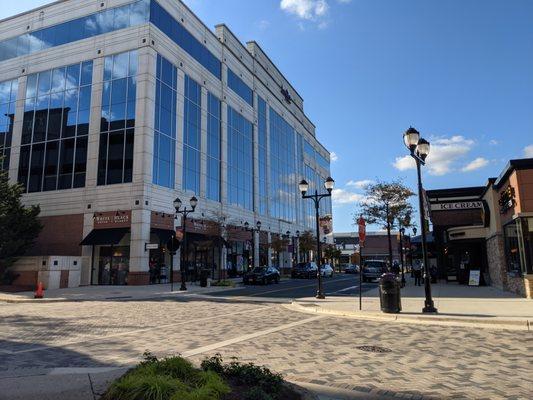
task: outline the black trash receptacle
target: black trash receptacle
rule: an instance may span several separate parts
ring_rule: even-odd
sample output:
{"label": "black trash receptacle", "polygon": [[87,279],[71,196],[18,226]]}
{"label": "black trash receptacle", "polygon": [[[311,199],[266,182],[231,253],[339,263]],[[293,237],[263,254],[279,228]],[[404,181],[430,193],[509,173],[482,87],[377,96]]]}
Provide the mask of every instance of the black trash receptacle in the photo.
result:
{"label": "black trash receptacle", "polygon": [[203,287],[207,287],[207,282],[209,274],[209,270],[205,269],[201,269],[200,274],[200,286]]}
{"label": "black trash receptacle", "polygon": [[396,276],[391,273],[386,273],[381,276],[379,283],[380,300],[381,308],[382,312],[387,313],[399,313],[401,310],[401,306],[400,283]]}

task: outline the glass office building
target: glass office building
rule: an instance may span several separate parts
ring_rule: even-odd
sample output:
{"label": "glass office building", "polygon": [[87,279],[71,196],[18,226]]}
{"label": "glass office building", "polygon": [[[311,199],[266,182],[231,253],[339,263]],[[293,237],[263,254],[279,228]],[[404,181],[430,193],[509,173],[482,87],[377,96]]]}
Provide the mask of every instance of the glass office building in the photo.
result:
{"label": "glass office building", "polygon": [[[210,30],[179,0],[110,0],[102,3],[66,1],[52,4],[0,21],[0,166],[12,182],[22,184],[25,204],[40,204],[44,230],[33,248],[28,249],[26,260],[43,260],[40,266],[51,264],[61,271],[60,278],[44,282],[48,287],[96,284],[117,285],[168,282],[184,263],[192,278],[199,267],[212,268],[212,275],[239,275],[252,264],[284,262],[280,269],[288,268],[297,257],[293,252],[297,233],[314,228],[315,214],[311,202],[301,201],[297,182],[307,178],[312,190],[321,188],[329,173],[329,153],[316,138],[314,126],[305,114],[303,100],[256,42],[241,43],[224,24]],[[173,230],[185,228],[190,242],[172,266],[164,248]],[[174,216],[173,200],[179,196],[185,205],[192,196],[199,198],[199,206],[185,227]],[[282,254],[274,256],[267,245],[275,238],[288,233],[292,242]],[[22,268],[18,284],[34,284],[35,271]],[[323,202],[319,216],[331,216],[331,202]],[[261,220],[261,232],[252,234],[243,225],[255,226]]]}

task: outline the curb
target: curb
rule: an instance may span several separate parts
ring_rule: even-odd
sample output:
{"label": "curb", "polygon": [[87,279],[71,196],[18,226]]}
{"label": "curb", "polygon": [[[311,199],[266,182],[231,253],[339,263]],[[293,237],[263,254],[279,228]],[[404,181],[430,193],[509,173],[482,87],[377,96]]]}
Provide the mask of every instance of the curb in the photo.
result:
{"label": "curb", "polygon": [[336,316],[357,319],[381,321],[427,325],[443,325],[473,327],[477,327],[487,329],[510,330],[518,330],[533,331],[533,320],[524,319],[520,320],[499,318],[497,317],[448,317],[439,315],[417,316],[413,316],[398,314],[361,313],[348,311],[342,311],[324,308],[316,305],[305,306],[294,300],[292,303],[284,306],[285,308],[300,312]]}

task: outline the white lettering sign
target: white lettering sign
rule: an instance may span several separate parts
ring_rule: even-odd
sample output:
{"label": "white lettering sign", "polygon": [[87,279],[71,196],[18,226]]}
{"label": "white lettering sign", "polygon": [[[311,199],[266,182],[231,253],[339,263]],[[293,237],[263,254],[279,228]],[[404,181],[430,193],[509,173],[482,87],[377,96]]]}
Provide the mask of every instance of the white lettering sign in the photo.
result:
{"label": "white lettering sign", "polygon": [[483,201],[464,201],[466,202],[444,203],[431,204],[431,209],[434,211],[453,211],[457,210],[478,209],[483,209]]}

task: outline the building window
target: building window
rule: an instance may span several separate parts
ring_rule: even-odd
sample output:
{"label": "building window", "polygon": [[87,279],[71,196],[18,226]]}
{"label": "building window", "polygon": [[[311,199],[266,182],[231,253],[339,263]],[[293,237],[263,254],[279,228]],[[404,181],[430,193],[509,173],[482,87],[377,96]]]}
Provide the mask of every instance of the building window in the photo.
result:
{"label": "building window", "polygon": [[297,191],[296,172],[295,141],[294,130],[274,109],[270,108],[270,183],[271,187],[270,200],[270,216],[290,222],[296,222],[296,197]]}
{"label": "building window", "polygon": [[37,192],[85,187],[85,183],[92,82],[92,60],[38,73],[28,76],[26,91],[19,166],[19,181],[28,192]]}
{"label": "building window", "polygon": [[134,131],[135,123],[137,66],[138,62],[137,50],[105,57],[105,64],[102,103],[98,172],[98,185],[106,185],[132,182]]}
{"label": "building window", "polygon": [[183,189],[192,191],[196,194],[200,194],[200,160],[201,138],[201,86],[188,76],[185,76],[184,120],[184,139],[183,158],[184,162],[183,173]]}
{"label": "building window", "polygon": [[221,103],[219,99],[209,92],[208,97],[207,135],[207,198],[215,201],[220,202],[220,175],[221,141]]}
{"label": "building window", "polygon": [[228,87],[234,91],[237,94],[244,100],[253,107],[253,90],[238,76],[228,67]]}
{"label": "building window", "polygon": [[174,188],[175,176],[175,162],[177,107],[177,68],[164,58],[158,55],[157,62],[155,112],[154,154],[153,175],[153,183],[162,186],[170,188]]}
{"label": "building window", "polygon": [[173,18],[164,8],[159,5],[156,1],[151,0],[150,21],[166,35],[198,62],[216,77],[221,80],[221,62],[197,39],[189,32],[185,28],[182,24]]}
{"label": "building window", "polygon": [[259,208],[258,212],[262,215],[268,215],[268,197],[267,174],[267,142],[268,138],[267,127],[267,109],[266,102],[260,97],[258,97],[258,146],[259,168]]}
{"label": "building window", "polygon": [[239,206],[248,210],[253,210],[253,178],[254,174],[253,161],[253,125],[235,110],[228,106],[228,199],[229,203]]}
{"label": "building window", "polygon": [[16,106],[16,101],[18,90],[18,79],[0,82],[0,170],[5,170],[9,169],[10,154],[12,139],[13,128]]}
{"label": "building window", "polygon": [[523,224],[522,228],[524,233],[524,244],[526,260],[526,274],[533,274],[533,218],[528,218],[523,220]]}
{"label": "building window", "polygon": [[21,35],[17,37],[11,38],[0,42],[0,62],[17,57],[35,53],[39,51],[118,30],[149,22],[149,0],[141,0],[131,4],[109,9],[73,20]]}

